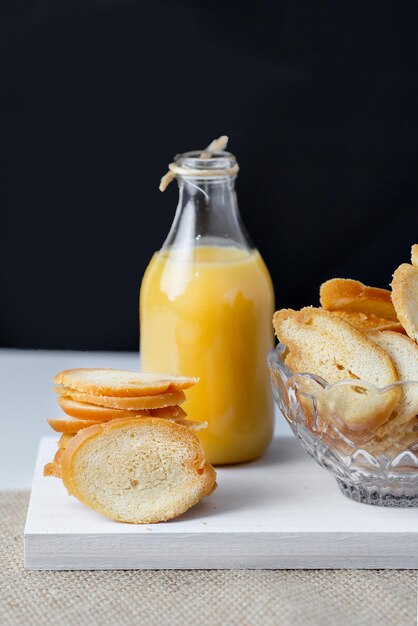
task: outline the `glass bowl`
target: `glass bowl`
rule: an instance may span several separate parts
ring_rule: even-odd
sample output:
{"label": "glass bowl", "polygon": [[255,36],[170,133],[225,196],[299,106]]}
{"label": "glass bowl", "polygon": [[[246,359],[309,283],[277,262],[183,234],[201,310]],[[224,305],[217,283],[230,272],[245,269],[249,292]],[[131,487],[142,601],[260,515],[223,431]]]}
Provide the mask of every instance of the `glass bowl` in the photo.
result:
{"label": "glass bowl", "polygon": [[273,395],[280,410],[288,422],[294,434],[308,453],[334,476],[343,494],[355,501],[375,505],[398,507],[418,507],[418,416],[399,429],[393,428],[393,421],[390,426],[376,427],[373,432],[362,430],[349,430],[342,416],[348,400],[350,405],[355,401],[360,413],[368,415],[371,410],[376,416],[387,407],[393,397],[408,386],[418,386],[418,381],[401,381],[384,388],[379,388],[365,381],[349,379],[330,384],[320,377],[310,373],[292,373],[285,363],[286,346],[280,344],[268,354],[268,365]]}

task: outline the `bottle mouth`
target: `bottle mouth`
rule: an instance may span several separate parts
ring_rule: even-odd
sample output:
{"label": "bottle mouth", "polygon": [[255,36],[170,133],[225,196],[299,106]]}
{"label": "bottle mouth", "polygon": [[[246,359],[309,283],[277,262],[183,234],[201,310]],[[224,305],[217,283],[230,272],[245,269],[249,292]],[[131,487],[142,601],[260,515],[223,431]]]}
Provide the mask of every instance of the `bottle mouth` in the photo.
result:
{"label": "bottle mouth", "polygon": [[215,170],[220,173],[224,169],[226,176],[231,175],[230,170],[235,169],[237,164],[235,156],[231,152],[223,151],[210,152],[203,150],[199,150],[197,151],[191,151],[176,155],[174,161],[176,166],[184,170],[191,170],[194,172]]}

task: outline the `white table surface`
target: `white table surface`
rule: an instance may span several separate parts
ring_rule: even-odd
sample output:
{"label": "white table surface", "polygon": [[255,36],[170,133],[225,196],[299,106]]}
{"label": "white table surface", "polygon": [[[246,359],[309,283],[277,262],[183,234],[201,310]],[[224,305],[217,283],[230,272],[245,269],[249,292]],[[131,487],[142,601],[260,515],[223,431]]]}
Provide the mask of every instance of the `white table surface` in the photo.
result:
{"label": "white table surface", "polygon": [[[36,457],[40,438],[53,434],[46,421],[47,417],[53,417],[62,413],[56,402],[56,396],[52,388],[52,377],[61,370],[76,367],[108,367],[135,370],[139,368],[139,357],[137,353],[76,352],[68,351],[34,351],[0,349],[0,423],[1,427],[0,448],[0,489],[27,489],[31,487]],[[283,418],[279,418],[276,431],[285,436],[293,436]]]}
{"label": "white table surface", "polygon": [[251,463],[217,469],[218,490],[181,516],[165,523],[141,525],[118,523],[108,519],[68,495],[61,481],[43,476],[43,467],[56,451],[56,437],[42,439],[25,530],[25,564],[30,569],[127,569],[297,568],[417,568],[418,562],[417,508],[401,509],[369,506],[349,500],[341,494],[333,477],[310,458],[295,439],[276,438],[263,458]]}

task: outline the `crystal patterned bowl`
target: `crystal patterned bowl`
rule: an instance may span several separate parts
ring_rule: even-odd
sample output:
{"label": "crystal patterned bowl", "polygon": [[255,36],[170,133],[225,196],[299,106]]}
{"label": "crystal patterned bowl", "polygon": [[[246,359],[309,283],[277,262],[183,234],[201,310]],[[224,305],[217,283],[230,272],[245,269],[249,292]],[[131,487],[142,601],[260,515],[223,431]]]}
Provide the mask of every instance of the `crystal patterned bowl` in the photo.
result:
{"label": "crystal patterned bowl", "polygon": [[268,354],[268,365],[273,395],[280,410],[288,422],[294,434],[308,453],[334,476],[343,494],[356,501],[376,505],[398,507],[418,507],[418,418],[414,418],[398,431],[394,430],[389,439],[380,436],[382,429],[376,429],[374,433],[347,430],[346,423],[341,418],[341,393],[353,393],[353,402],[365,411],[379,411],[382,406],[386,406],[389,396],[397,388],[418,387],[418,381],[401,381],[384,388],[378,388],[368,382],[350,379],[330,384],[320,377],[310,373],[292,373],[285,363],[286,346],[280,344]]}

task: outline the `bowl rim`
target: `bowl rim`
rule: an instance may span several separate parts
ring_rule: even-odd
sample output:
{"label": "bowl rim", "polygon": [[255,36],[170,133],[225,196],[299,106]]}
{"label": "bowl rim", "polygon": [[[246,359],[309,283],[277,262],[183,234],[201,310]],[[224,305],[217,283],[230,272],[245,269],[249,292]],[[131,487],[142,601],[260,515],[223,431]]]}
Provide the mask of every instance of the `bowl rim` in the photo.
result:
{"label": "bowl rim", "polygon": [[[334,474],[329,465],[330,458],[334,459],[342,470],[347,478],[359,470],[358,463],[362,464],[367,463],[368,467],[367,471],[373,479],[384,476],[391,481],[401,479],[410,480],[412,475],[414,482],[418,474],[418,430],[416,441],[391,454],[384,452],[380,454],[368,451],[364,447],[367,441],[354,440],[350,434],[342,432],[340,425],[332,421],[328,421],[324,429],[311,428],[306,422],[306,416],[296,395],[297,387],[297,377],[303,375],[319,380],[329,389],[334,387],[338,383],[330,384],[320,377],[309,373],[302,373],[294,374],[285,363],[283,356],[286,350],[286,346],[280,342],[276,347],[269,351],[267,360],[270,380],[274,398],[283,416],[290,426],[296,438],[300,440],[307,451],[318,462]],[[396,386],[407,384],[418,385],[418,381],[402,381],[380,388],[365,381],[347,379],[337,382],[358,386],[362,383],[379,393],[384,393]],[[337,448],[325,439],[325,435],[332,435],[350,448],[345,451]],[[303,395],[315,401],[313,394],[303,392]],[[329,459],[326,463],[321,462],[320,456]],[[315,441],[315,452],[310,450]],[[367,468],[362,466],[361,472]],[[411,465],[414,468],[411,475]]]}
{"label": "bowl rim", "polygon": [[279,342],[274,348],[269,351],[267,358],[269,367],[279,369],[285,374],[288,384],[300,377],[304,377],[309,378],[320,385],[324,390],[328,390],[344,386],[352,386],[361,387],[377,393],[381,395],[387,393],[396,388],[404,386],[409,386],[418,387],[418,380],[399,380],[383,387],[380,387],[368,381],[360,379],[344,379],[331,383],[319,375],[309,372],[292,372],[286,364],[284,360],[284,355],[287,349],[285,344]]}

